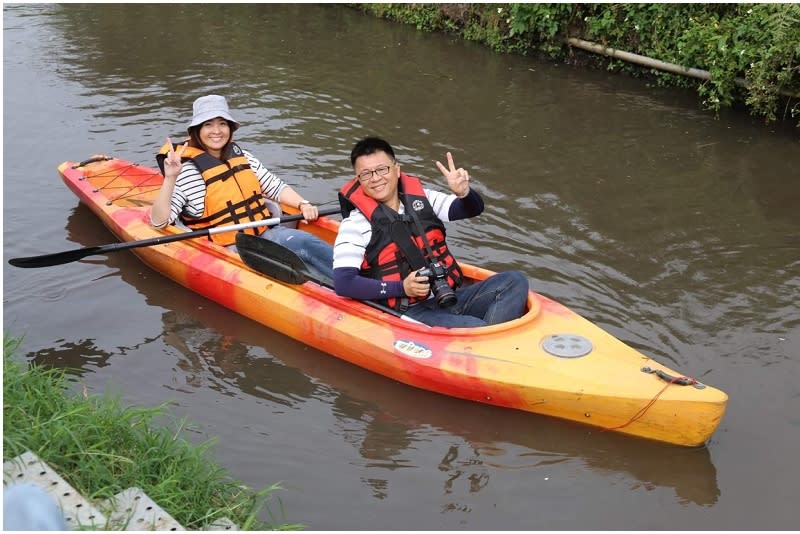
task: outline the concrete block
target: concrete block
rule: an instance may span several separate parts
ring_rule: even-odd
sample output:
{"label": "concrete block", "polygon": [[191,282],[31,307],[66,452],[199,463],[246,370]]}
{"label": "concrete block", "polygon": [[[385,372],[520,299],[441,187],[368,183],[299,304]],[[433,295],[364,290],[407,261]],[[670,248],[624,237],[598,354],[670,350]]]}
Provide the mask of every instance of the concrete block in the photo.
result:
{"label": "concrete block", "polygon": [[131,487],[119,493],[102,505],[104,509],[109,508],[114,511],[109,513],[112,529],[164,531],[181,531],[186,529],[159,506],[139,488]]}
{"label": "concrete block", "polygon": [[49,466],[29,450],[21,455],[4,463],[3,468],[3,476],[4,486],[24,482],[34,484],[54,499],[62,511],[67,526],[73,530],[84,528],[102,528],[107,524],[105,516]]}

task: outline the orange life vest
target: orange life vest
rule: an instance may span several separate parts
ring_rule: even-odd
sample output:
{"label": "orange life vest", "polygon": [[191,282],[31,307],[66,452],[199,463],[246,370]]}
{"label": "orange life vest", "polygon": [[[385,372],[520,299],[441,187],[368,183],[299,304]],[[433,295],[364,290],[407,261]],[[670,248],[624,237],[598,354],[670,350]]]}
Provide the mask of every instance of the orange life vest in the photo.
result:
{"label": "orange life vest", "polygon": [[[405,208],[405,214],[401,215],[366,195],[357,179],[350,180],[339,192],[343,215],[347,216],[353,207],[358,208],[371,224],[372,233],[361,268],[361,274],[370,278],[389,281],[402,281],[413,271],[417,271],[433,262],[441,265],[447,272],[447,282],[451,288],[458,288],[462,283],[464,275],[446,243],[446,231],[443,223],[435,214],[418,178],[401,173],[398,188],[400,199]],[[408,306],[425,299],[412,297],[386,299],[385,304],[395,309],[402,310]],[[420,234],[416,223],[410,215],[412,209],[417,216],[434,255],[432,259]]]}
{"label": "orange life vest", "polygon": [[[219,226],[268,219],[270,215],[258,178],[251,168],[240,147],[234,143],[231,144],[232,157],[225,162],[200,149],[187,146],[182,154],[182,161],[192,161],[197,167],[206,186],[203,216],[196,218],[180,215],[181,221],[194,230],[201,230]],[[223,246],[235,244],[235,232],[225,232],[209,236],[210,240]],[[156,157],[159,167],[163,173],[163,162],[170,148],[166,142]],[[241,230],[254,235],[259,235],[265,231],[266,226]],[[172,148],[177,149],[178,143]]]}

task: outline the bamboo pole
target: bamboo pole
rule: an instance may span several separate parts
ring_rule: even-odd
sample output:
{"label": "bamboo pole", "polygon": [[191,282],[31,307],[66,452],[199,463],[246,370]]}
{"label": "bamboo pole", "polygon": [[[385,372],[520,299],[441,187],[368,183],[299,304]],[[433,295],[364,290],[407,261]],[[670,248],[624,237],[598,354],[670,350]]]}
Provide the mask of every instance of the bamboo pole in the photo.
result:
{"label": "bamboo pole", "polygon": [[[711,75],[709,71],[693,68],[686,67],[636,54],[619,50],[586,40],[570,37],[565,41],[570,45],[584,50],[641,65],[647,67],[663,71],[704,80],[711,80]],[[738,86],[747,88],[749,83],[745,78],[736,77],[733,82]],[[780,94],[786,96],[794,98],[800,98],[800,95],[795,94],[780,90]]]}

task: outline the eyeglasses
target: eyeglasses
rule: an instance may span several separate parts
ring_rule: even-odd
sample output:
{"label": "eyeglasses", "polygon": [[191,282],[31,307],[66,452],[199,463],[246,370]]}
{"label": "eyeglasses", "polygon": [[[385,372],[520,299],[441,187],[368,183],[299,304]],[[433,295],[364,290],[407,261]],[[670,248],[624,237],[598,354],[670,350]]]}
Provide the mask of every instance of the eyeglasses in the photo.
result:
{"label": "eyeglasses", "polygon": [[390,171],[397,163],[393,163],[389,165],[385,165],[378,167],[373,170],[366,170],[357,175],[358,180],[362,183],[366,183],[374,176],[386,176]]}

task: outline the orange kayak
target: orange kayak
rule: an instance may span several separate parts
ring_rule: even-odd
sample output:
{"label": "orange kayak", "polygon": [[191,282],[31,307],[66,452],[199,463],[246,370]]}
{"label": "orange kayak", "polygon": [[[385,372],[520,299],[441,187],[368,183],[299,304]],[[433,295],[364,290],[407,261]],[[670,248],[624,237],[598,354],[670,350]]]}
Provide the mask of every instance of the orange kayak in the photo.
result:
{"label": "orange kayak", "polygon": [[[200,237],[131,249],[145,264],[180,284],[263,325],[334,356],[410,386],[468,400],[570,420],[601,429],[683,446],[703,445],[719,425],[728,403],[726,393],[685,376],[647,357],[559,303],[533,291],[529,293],[527,314],[511,322],[486,327],[449,329],[418,324],[351,299],[340,297],[326,284],[312,280],[282,281],[245,264],[239,255]],[[65,183],[123,243],[175,235],[185,231],[172,226],[159,231],[149,225],[148,210],[163,180],[157,170],[115,158],[95,157],[82,163],[66,161],[57,168]],[[334,243],[339,221],[323,216],[316,223],[298,226]],[[467,280],[477,281],[492,275],[492,271],[461,263]]]}

